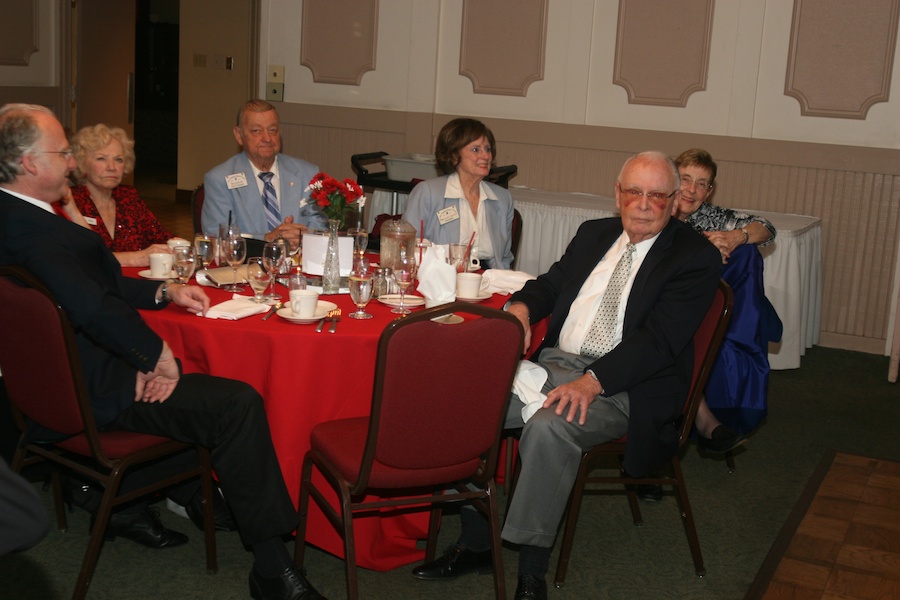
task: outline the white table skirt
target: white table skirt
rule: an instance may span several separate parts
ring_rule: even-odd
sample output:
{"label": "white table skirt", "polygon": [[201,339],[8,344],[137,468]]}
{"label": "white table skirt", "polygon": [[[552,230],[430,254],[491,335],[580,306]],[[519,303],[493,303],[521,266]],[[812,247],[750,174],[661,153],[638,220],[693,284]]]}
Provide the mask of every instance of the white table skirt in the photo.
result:
{"label": "white table skirt", "polygon": [[[770,344],[769,360],[772,369],[798,369],[806,348],[818,343],[821,314],[822,274],[821,221],[815,217],[760,211],[748,211],[770,220],[779,232],[775,241],[760,249],[764,259],[764,282],[766,294],[785,325],[781,344]],[[511,188],[516,207],[523,216],[522,236],[514,268],[533,274],[543,274],[561,256],[580,225],[584,220],[616,216],[618,212],[612,197]]]}

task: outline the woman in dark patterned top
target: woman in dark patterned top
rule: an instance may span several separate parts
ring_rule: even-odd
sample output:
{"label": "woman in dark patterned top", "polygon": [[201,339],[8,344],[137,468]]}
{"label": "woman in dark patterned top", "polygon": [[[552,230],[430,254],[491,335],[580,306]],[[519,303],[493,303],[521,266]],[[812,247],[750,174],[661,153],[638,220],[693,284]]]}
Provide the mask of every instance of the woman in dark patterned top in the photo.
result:
{"label": "woman in dark patterned top", "polygon": [[136,189],[131,186],[121,185],[123,175],[131,171],[135,163],[134,143],[122,129],[99,124],[81,129],[72,139],[72,146],[77,165],[77,175],[83,184],[72,187],[72,194],[76,204],[88,225],[101,236],[123,266],[149,266],[149,254],[157,252],[171,252],[165,241],[173,237],[160,223],[140,198]]}
{"label": "woman in dark patterned top", "polygon": [[773,241],[776,236],[776,228],[764,218],[709,204],[706,200],[713,195],[717,167],[710,154],[703,149],[688,149],[676,158],[681,180],[680,198],[676,204],[677,210],[677,217],[708,237],[713,244],[721,251],[724,264],[734,249],[743,244],[754,244],[763,246]]}

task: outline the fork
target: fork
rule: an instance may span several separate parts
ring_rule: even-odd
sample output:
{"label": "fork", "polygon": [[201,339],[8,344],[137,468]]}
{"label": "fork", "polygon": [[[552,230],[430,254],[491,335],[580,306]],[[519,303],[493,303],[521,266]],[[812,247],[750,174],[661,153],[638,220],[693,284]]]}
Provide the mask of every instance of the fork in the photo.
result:
{"label": "fork", "polygon": [[332,322],[329,333],[336,333],[336,322],[340,321],[341,315],[341,309],[339,308],[331,312],[335,313],[330,317]]}
{"label": "fork", "polygon": [[327,312],[325,316],[321,320],[315,330],[318,333],[322,332],[325,321],[330,320],[336,315],[334,314],[339,314],[339,309],[332,309]]}

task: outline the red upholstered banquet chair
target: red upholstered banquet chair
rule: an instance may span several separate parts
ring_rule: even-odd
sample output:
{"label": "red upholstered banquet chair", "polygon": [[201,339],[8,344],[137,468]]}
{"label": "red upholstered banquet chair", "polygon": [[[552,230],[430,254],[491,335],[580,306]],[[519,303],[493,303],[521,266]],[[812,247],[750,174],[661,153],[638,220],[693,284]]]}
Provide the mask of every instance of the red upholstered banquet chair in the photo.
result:
{"label": "red upholstered banquet chair", "polygon": [[[635,478],[627,476],[621,466],[621,458],[625,453],[626,437],[596,446],[583,455],[579,471],[571,496],[554,582],[558,588],[564,585],[580,507],[586,483],[623,485],[628,497],[635,525],[642,526],[642,519],[635,487],[639,484],[673,485],[676,491],[696,572],[701,577],[705,575],[705,568],[678,454],[670,460],[672,477],[653,477]],[[679,451],[683,448],[690,435],[696,413],[710,372],[729,321],[733,302],[731,288],[721,279],[713,302],[693,338],[694,350],[694,366],[691,384],[679,429]],[[615,459],[619,465],[619,476],[595,476],[590,474],[594,463],[603,457]]]}
{"label": "red upholstered banquet chair", "polygon": [[[306,519],[311,495],[344,539],[348,598],[358,599],[353,520],[355,513],[393,506],[417,506],[431,509],[425,560],[434,560],[441,503],[468,500],[489,516],[493,548],[501,548],[495,469],[503,424],[524,335],[519,320],[501,311],[461,302],[429,309],[390,323],[380,336],[370,416],[335,420],[318,424],[311,433],[311,448],[305,456],[302,475],[295,562],[302,566],[304,558]],[[501,551],[493,552],[496,599],[506,598]],[[319,471],[339,496],[340,507],[332,507],[312,472]],[[466,317],[461,323],[449,324],[432,320],[451,313]],[[473,490],[465,484],[473,480],[481,489]],[[366,493],[378,494],[378,498],[366,497]]]}
{"label": "red upholstered banquet chair", "polygon": [[[207,566],[210,573],[217,570],[210,456],[205,448],[199,447],[200,466],[126,494],[118,495],[122,477],[133,467],[190,449],[192,445],[161,437],[124,431],[98,432],[91,412],[90,399],[86,391],[75,337],[67,317],[42,284],[25,270],[18,267],[0,266],[0,328],[3,332],[3,342],[0,346],[0,364],[16,424],[23,433],[21,440],[25,441],[26,419],[69,437],[52,443],[30,442],[19,445],[10,466],[18,473],[25,466],[45,460],[100,483],[104,491],[72,597],[77,600],[85,597],[99,554],[107,524],[113,507],[199,475],[202,480]],[[52,474],[58,525],[61,532],[67,529],[58,469]]]}

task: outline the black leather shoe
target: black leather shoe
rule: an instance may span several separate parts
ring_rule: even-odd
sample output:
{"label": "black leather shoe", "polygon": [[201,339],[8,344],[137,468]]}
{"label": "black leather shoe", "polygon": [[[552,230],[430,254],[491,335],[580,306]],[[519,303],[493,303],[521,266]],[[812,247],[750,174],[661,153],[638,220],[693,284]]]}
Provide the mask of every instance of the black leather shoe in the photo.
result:
{"label": "black leather shoe", "polygon": [[[218,486],[214,486],[213,494],[214,496],[214,522],[216,531],[230,532],[238,530],[232,514],[224,499]],[[188,516],[198,529],[204,531],[203,506],[203,496],[202,491],[198,490],[184,508]]]}
{"label": "black leather shoe", "polygon": [[493,567],[491,550],[479,552],[473,552],[459,545],[453,545],[441,557],[413,569],[412,576],[422,580],[450,580],[471,573],[488,574],[493,572]]}
{"label": "black leather shoe", "polygon": [[271,578],[266,578],[259,574],[254,566],[249,575],[249,587],[251,597],[255,600],[326,600],[324,596],[318,593],[307,580],[299,567],[292,565],[283,572],[279,577]]}
{"label": "black leather shoe", "polygon": [[663,497],[663,489],[661,485],[649,484],[639,484],[636,491],[638,498],[644,501],[656,503],[662,501]]}
{"label": "black leather shoe", "polygon": [[707,452],[715,454],[721,454],[730,451],[746,442],[746,436],[737,433],[724,425],[719,425],[714,429],[710,438],[706,438],[699,434],[697,438],[698,447]]}
{"label": "black leather shoe", "polygon": [[518,576],[518,581],[514,597],[514,600],[547,600],[548,597],[546,581],[533,575],[526,574]]}
{"label": "black leather shoe", "polygon": [[[110,541],[118,537],[123,537],[150,548],[165,548],[179,546],[188,542],[188,537],[182,533],[165,528],[160,519],[158,509],[149,507],[137,513],[112,513],[103,538]],[[93,515],[90,522],[93,529],[94,519]]]}

